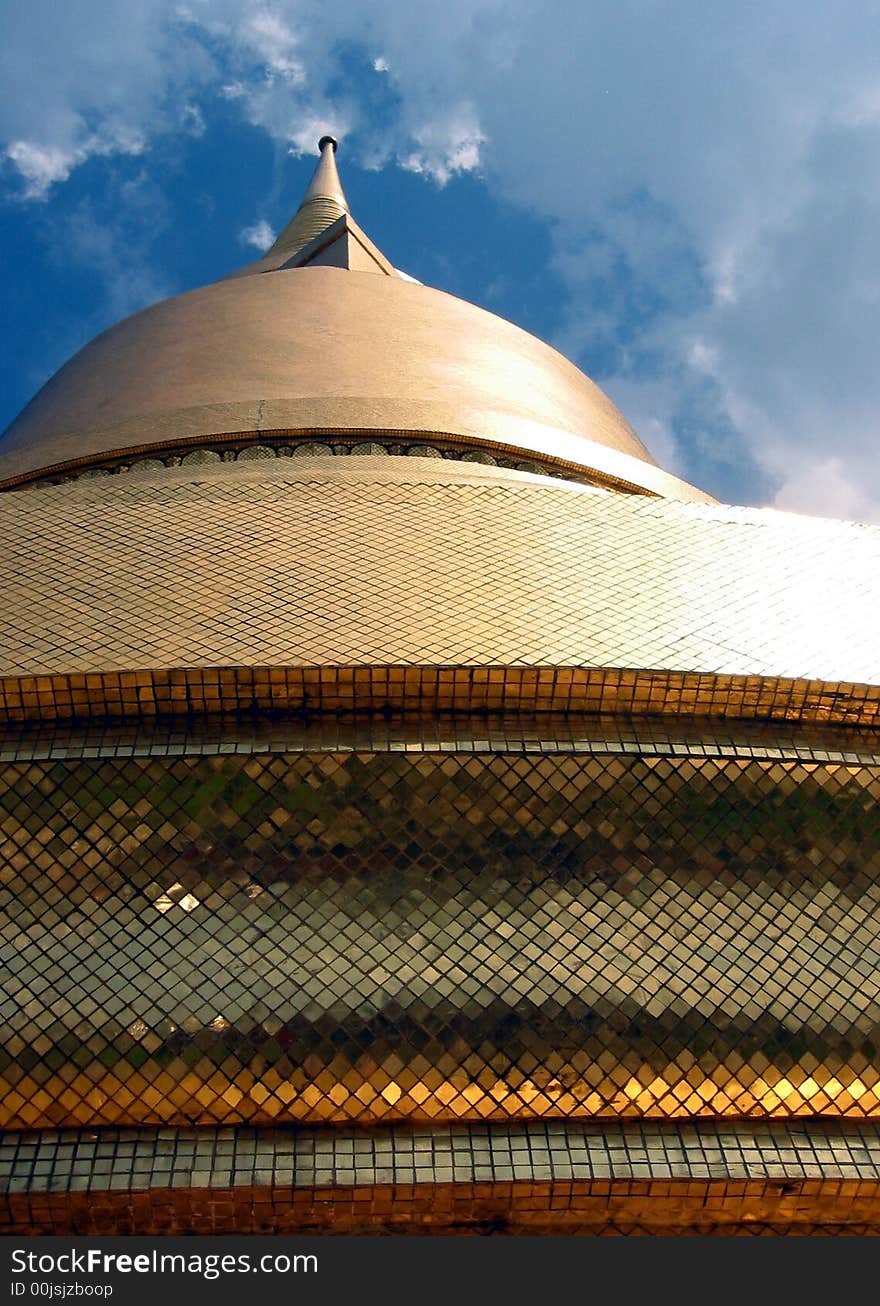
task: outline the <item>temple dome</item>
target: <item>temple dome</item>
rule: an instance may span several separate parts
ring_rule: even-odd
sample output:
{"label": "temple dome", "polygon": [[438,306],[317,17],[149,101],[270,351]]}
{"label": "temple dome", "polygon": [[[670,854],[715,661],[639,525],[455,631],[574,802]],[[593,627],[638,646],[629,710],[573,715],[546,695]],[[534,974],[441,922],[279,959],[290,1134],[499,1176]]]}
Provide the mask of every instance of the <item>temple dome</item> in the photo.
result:
{"label": "temple dome", "polygon": [[91,342],[57,372],[15,420],[0,443],[0,485],[35,479],[35,474],[105,463],[108,456],[264,433],[323,434],[388,432],[430,442],[430,437],[528,456],[593,474],[598,483],[676,498],[706,500],[710,497],[661,470],[613,402],[570,361],[526,331],[463,300],[401,277],[350,218],[326,138],[321,163],[298,213],[263,259],[214,284],[164,301],[117,324]]}
{"label": "temple dome", "polygon": [[880,1228],[880,1183],[870,1147],[880,1116],[880,890],[880,529],[716,503],[660,470],[608,398],[559,354],[499,317],[404,279],[351,219],[327,140],[311,187],[270,251],[222,282],[155,306],[106,332],[59,372],[13,426],[0,476],[0,921],[4,974],[0,1019],[0,1119],[7,1163],[6,1230],[33,1233],[585,1233],[845,1231]]}

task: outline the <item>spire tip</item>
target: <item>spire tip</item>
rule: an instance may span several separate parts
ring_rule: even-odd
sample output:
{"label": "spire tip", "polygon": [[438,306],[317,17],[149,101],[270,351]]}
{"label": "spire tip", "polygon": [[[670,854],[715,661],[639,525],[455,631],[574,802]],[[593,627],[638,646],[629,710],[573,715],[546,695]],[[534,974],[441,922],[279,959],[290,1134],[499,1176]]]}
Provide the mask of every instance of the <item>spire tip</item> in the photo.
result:
{"label": "spire tip", "polygon": [[324,147],[328,144],[332,146],[334,154],[336,153],[338,146],[338,141],[332,135],[323,135],[318,142],[318,147],[319,153],[323,153]]}

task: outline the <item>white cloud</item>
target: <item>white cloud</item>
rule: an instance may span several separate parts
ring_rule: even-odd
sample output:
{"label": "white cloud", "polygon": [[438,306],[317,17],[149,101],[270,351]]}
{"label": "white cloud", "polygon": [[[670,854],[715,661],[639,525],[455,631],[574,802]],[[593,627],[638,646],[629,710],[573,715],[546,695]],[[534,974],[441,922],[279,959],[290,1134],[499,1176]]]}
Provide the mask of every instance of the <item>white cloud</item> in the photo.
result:
{"label": "white cloud", "polygon": [[325,135],[331,135],[338,141],[343,140],[350,130],[349,121],[343,114],[334,111],[329,107],[323,112],[313,113],[307,112],[299,114],[295,121],[290,123],[285,134],[289,143],[289,152],[298,157],[304,155],[318,155],[317,142]]}
{"label": "white cloud", "polygon": [[72,170],[90,157],[117,154],[138,155],[144,150],[144,140],[141,134],[130,126],[119,125],[105,130],[103,134],[85,137],[76,147],[66,148],[59,145],[45,145],[33,140],[16,140],[9,143],[5,150],[5,157],[16,169],[23,181],[22,198],[34,200],[45,200],[53,184],[67,180]]}
{"label": "white cloud", "polygon": [[9,143],[5,152],[6,158],[16,167],[24,182],[24,197],[30,199],[44,199],[53,183],[67,179],[74,167],[86,157],[84,152],[78,149],[66,150],[58,146],[43,146],[33,141],[20,140]]}
{"label": "white cloud", "polygon": [[258,9],[251,12],[245,11],[243,18],[237,28],[237,37],[244,45],[249,47],[262,63],[269,78],[278,77],[293,86],[302,86],[306,79],[305,67],[297,53],[299,41],[296,33],[282,18],[277,11]]}
{"label": "white cloud", "polygon": [[262,252],[268,250],[275,241],[275,233],[266,220],[262,219],[239,231],[239,239],[241,243],[251,246]]}
{"label": "white cloud", "polygon": [[417,147],[398,156],[399,165],[410,172],[429,174],[439,185],[445,185],[455,173],[473,172],[479,167],[481,146],[487,141],[478,124],[477,117],[472,105],[462,103],[451,114],[439,116],[413,131]]}
{"label": "white cloud", "polygon": [[139,153],[152,133],[161,128],[177,129],[180,103],[211,76],[211,59],[204,46],[189,40],[167,0],[128,0],[124,6],[105,0],[68,0],[61,6],[49,0],[32,0],[26,5],[9,5],[4,12],[4,40],[0,48],[0,146],[22,179],[28,197],[42,199],[49,188],[91,157]]}
{"label": "white cloud", "polygon": [[809,460],[792,467],[774,498],[774,506],[781,509],[817,515],[824,515],[880,524],[880,506],[870,493],[866,493],[862,485],[851,480],[841,459],[831,457]]}
{"label": "white cloud", "polygon": [[182,106],[180,118],[182,126],[188,135],[199,138],[205,134],[206,126],[203,114],[199,104],[187,103]]}

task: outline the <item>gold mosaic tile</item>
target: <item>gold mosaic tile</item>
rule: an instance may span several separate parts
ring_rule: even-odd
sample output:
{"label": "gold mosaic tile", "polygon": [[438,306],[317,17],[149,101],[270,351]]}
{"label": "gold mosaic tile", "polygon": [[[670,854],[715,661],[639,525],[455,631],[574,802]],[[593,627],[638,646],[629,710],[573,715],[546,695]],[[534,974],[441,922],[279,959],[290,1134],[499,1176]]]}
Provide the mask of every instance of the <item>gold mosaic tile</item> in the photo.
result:
{"label": "gold mosaic tile", "polygon": [[0,730],[0,761],[61,760],[87,758],[161,757],[294,752],[430,752],[533,754],[628,754],[753,759],[880,765],[880,732],[869,729],[686,717],[589,715],[574,712],[451,714],[284,715],[280,713],[148,718],[133,721],[87,720],[15,724]]}
{"label": "gold mosaic tile", "polygon": [[679,673],[568,667],[411,667],[379,666],[181,668],[172,670],[0,678],[0,721],[7,725],[90,720],[187,719],[193,715],[295,713],[312,720],[374,714],[378,720],[406,713],[429,725],[439,715],[471,716],[475,713],[506,715],[660,714],[670,720],[712,718],[871,727],[880,719],[880,685]]}
{"label": "gold mosaic tile", "polygon": [[880,869],[880,767],[865,762],[714,756],[680,744],[664,753],[346,751],[45,759],[3,763],[0,793],[3,1125],[16,1128],[133,1123],[255,1123],[601,1117],[870,1117],[880,1114],[878,873]]}
{"label": "gold mosaic tile", "polygon": [[1,675],[33,678],[32,696],[51,689],[50,677],[236,667],[443,668],[508,668],[634,668],[686,676],[740,677],[740,694],[759,696],[764,678],[815,684],[819,693],[840,682],[876,686],[880,680],[879,532],[874,528],[770,512],[613,494],[578,485],[433,458],[275,459],[159,470],[4,495],[0,500],[6,548],[0,569],[4,601],[0,622]]}

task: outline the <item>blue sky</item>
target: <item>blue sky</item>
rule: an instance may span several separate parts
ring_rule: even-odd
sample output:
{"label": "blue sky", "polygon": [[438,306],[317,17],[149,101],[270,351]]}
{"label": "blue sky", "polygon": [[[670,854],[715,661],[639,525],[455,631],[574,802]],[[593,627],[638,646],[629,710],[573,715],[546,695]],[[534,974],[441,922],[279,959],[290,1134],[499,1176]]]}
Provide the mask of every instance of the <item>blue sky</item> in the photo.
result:
{"label": "blue sky", "polygon": [[706,0],[446,0],[340,0],[334,7],[305,0],[32,0],[28,7],[2,0],[4,42],[0,48],[0,236],[3,246],[0,427],[5,426],[50,373],[100,329],[155,300],[209,282],[256,255],[255,242],[280,228],[296,206],[315,162],[315,142],[325,129],[340,137],[338,161],[354,216],[395,264],[419,279],[504,315],[558,346],[610,393],[663,465],[725,500],[880,522],[880,6],[873,0],[710,3]]}

